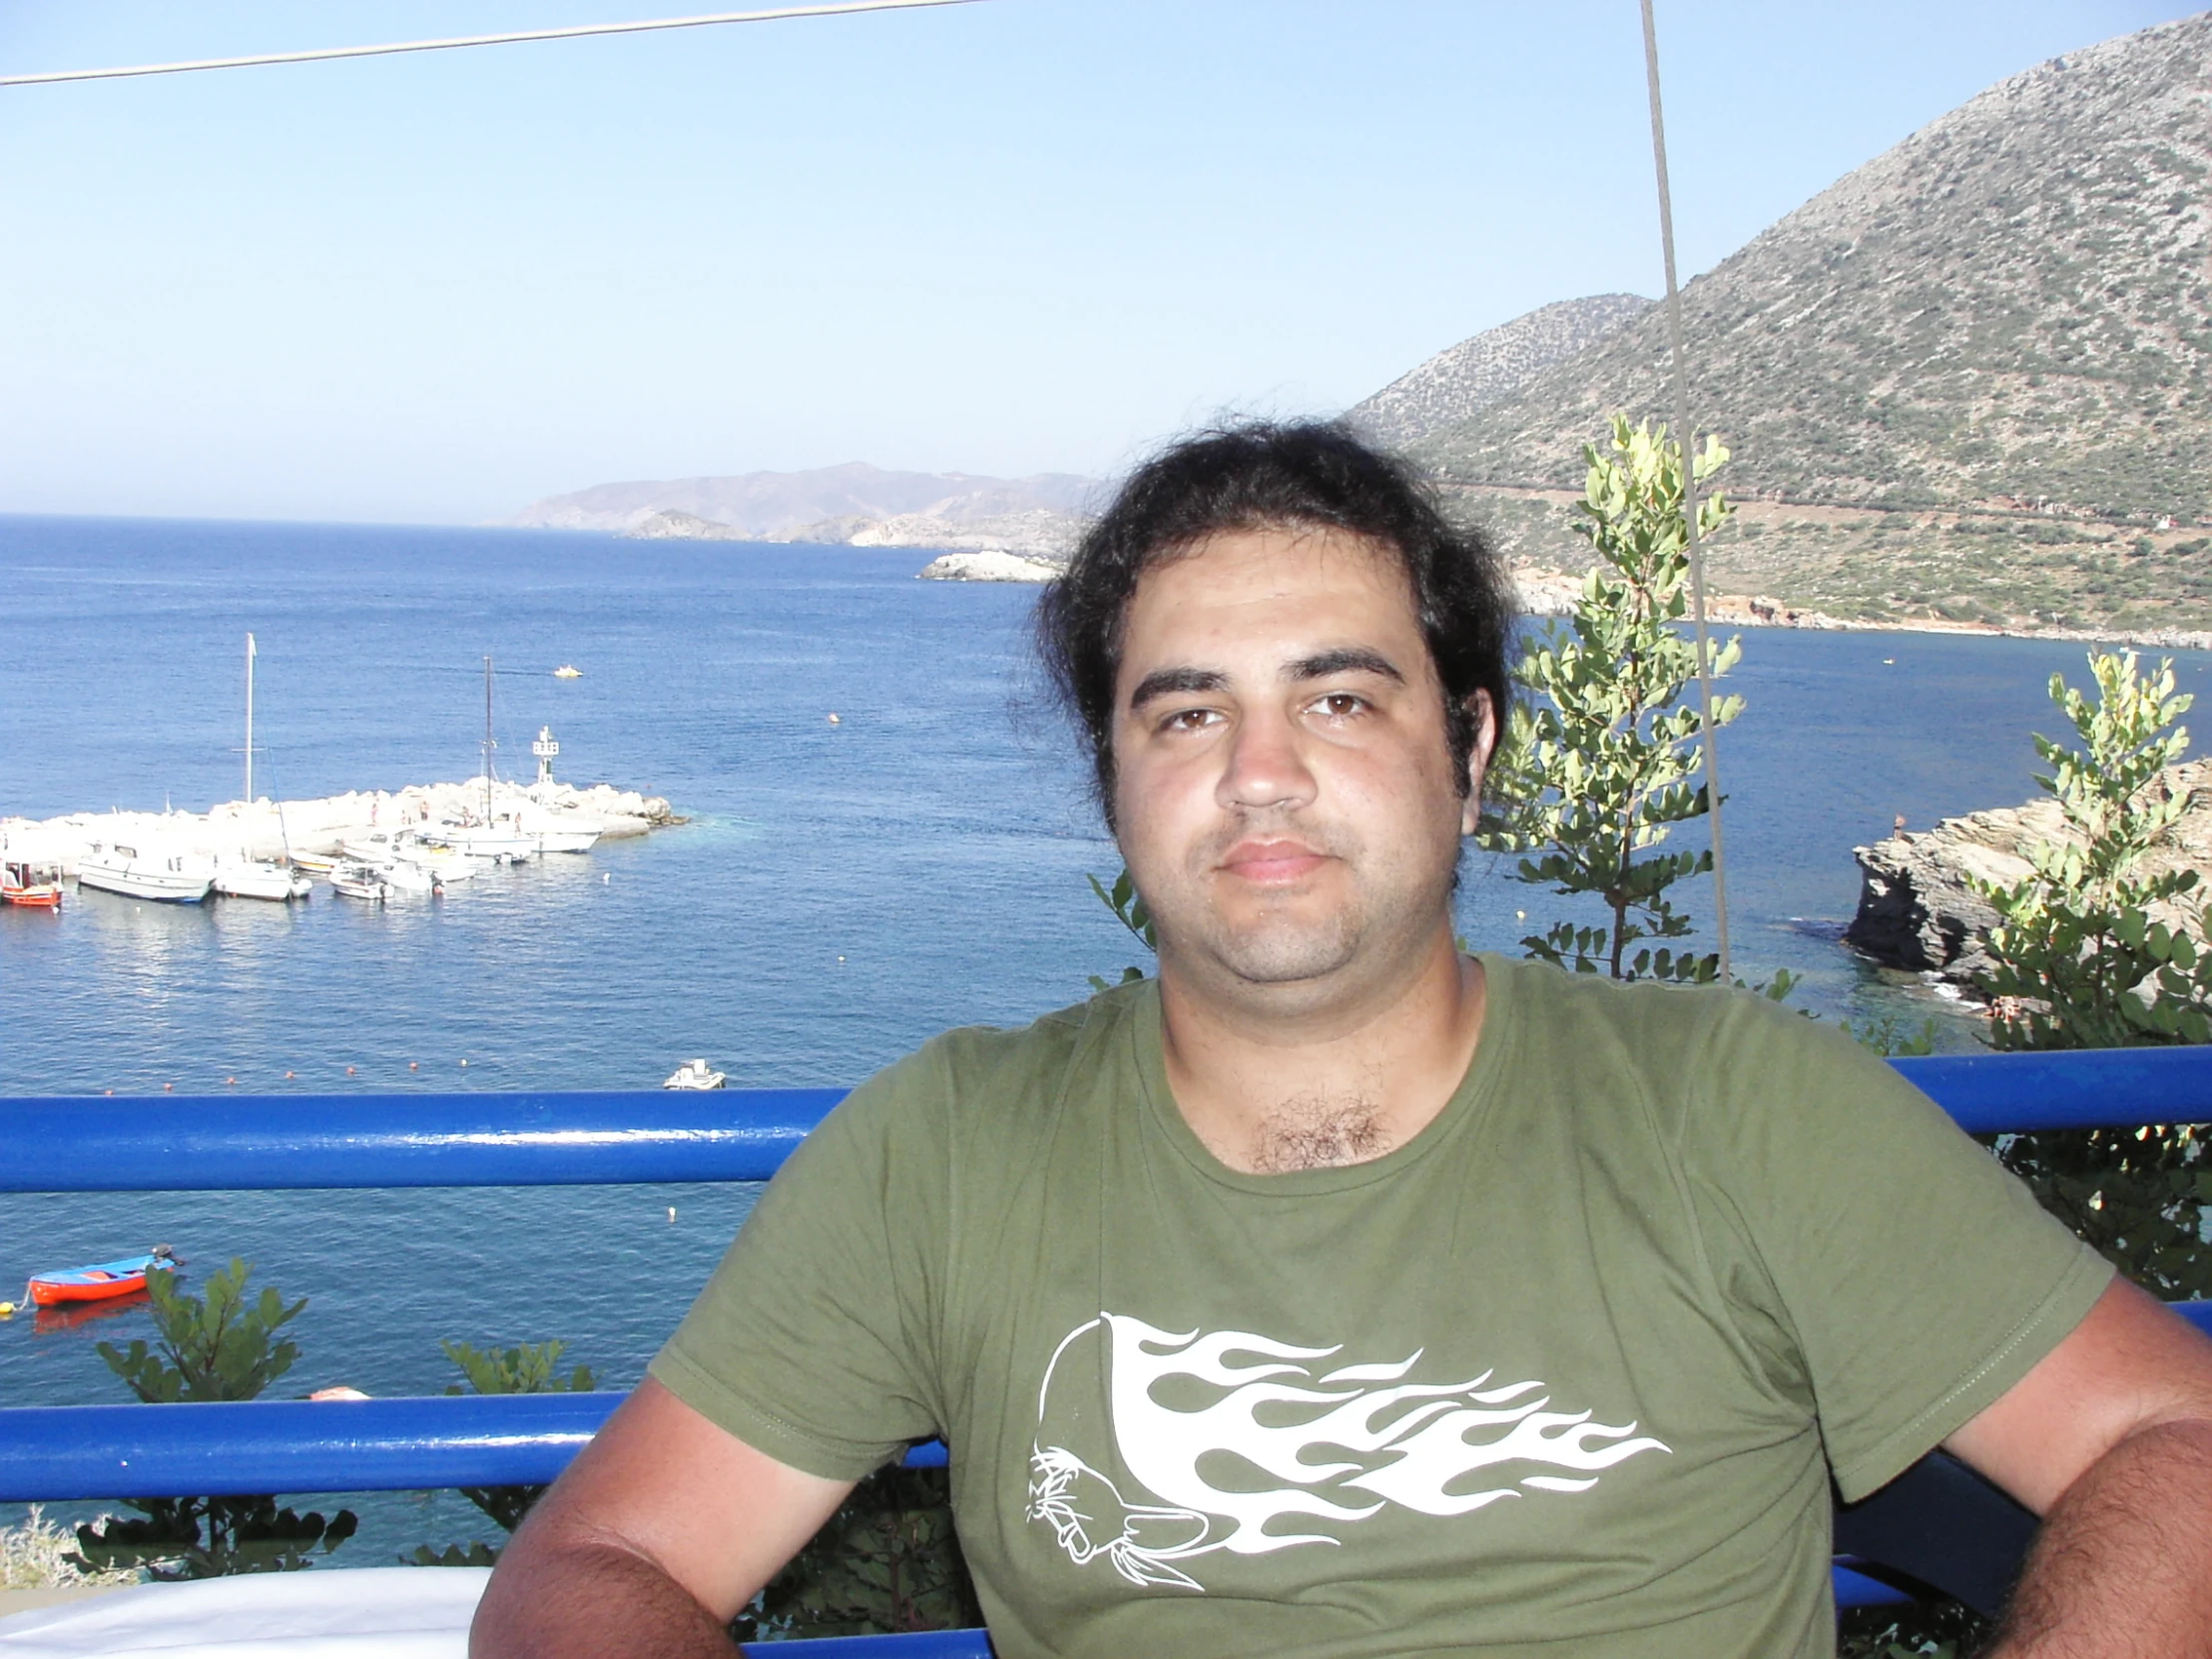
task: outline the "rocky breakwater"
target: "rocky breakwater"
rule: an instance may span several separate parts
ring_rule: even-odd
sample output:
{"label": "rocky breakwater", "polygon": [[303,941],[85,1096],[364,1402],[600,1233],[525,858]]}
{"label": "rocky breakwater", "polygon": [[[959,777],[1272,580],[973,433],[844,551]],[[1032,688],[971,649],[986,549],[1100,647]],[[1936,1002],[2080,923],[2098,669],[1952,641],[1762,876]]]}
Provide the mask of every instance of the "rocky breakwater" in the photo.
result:
{"label": "rocky breakwater", "polygon": [[[1985,938],[1998,917],[1971,887],[1970,878],[2010,885],[2033,872],[2025,849],[2037,842],[2077,841],[2054,800],[2045,798],[2020,807],[1987,811],[1945,820],[1930,830],[1900,833],[1854,851],[1864,876],[1858,908],[1845,939],[1882,964],[1929,973],[1965,986],[1989,964]],[[2186,809],[2163,842],[2148,853],[2139,868],[2145,875],[2184,866],[2197,869],[2203,877],[2191,911],[2212,895],[2212,759],[2170,767],[2150,787],[2158,799],[2184,798]],[[2175,904],[2153,906],[2153,919],[2193,928],[2194,917]]]}
{"label": "rocky breakwater", "polygon": [[1060,575],[1064,566],[1053,560],[996,549],[945,553],[917,572],[917,579],[980,582],[1046,583]]}
{"label": "rocky breakwater", "polygon": [[[483,819],[486,800],[484,781],[412,785],[397,791],[348,792],[337,796],[277,803],[268,798],[217,805],[206,814],[122,812],[72,814],[52,819],[0,818],[0,844],[10,856],[58,865],[72,877],[85,848],[96,842],[146,843],[170,854],[200,855],[220,860],[236,858],[277,859],[289,852],[332,855],[345,839],[368,831]],[[491,817],[504,820],[523,813],[548,826],[596,824],[603,838],[632,836],[681,822],[665,800],[603,784],[583,788],[557,783],[529,786],[494,780],[490,793]]]}

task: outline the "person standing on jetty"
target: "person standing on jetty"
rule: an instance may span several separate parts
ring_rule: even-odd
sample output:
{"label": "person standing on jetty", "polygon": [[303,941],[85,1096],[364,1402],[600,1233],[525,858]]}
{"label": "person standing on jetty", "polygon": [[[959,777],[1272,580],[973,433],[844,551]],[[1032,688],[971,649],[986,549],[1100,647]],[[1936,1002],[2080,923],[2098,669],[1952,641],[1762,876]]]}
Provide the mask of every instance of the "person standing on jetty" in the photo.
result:
{"label": "person standing on jetty", "polygon": [[857,1089],[789,1160],[642,1385],[529,1516],[493,1574],[471,1640],[477,1656],[728,1655],[726,1624],[869,1472],[931,1433],[949,1441],[957,1528],[1001,1657],[1506,1654],[1645,1659],[1830,1653],[1830,1484],[1859,1499],[1940,1443],[2045,1518],[1997,1652],[2180,1655],[2212,1645],[2212,1344],[2124,1282],[1891,1068],[1850,1041],[1742,992],[1608,981],[1455,948],[1450,898],[1507,699],[1508,591],[1487,547],[1447,524],[1414,476],[1331,425],[1250,425],[1178,443],[1135,472],[1039,605],[1040,648],[1093,753],[1100,804],[1158,930],[1158,973],[1016,1031],[951,1031]]}

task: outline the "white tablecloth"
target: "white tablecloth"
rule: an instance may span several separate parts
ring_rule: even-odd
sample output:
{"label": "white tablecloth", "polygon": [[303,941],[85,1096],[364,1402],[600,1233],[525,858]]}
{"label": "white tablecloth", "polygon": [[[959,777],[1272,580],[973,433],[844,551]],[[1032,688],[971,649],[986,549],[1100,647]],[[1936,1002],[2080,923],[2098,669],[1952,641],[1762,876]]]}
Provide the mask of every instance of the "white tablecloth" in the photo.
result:
{"label": "white tablecloth", "polygon": [[142,1655],[175,1659],[465,1659],[468,1626],[490,1571],[482,1568],[396,1568],[386,1569],[311,1569],[143,1586],[0,1619],[0,1655],[7,1659],[117,1659]]}

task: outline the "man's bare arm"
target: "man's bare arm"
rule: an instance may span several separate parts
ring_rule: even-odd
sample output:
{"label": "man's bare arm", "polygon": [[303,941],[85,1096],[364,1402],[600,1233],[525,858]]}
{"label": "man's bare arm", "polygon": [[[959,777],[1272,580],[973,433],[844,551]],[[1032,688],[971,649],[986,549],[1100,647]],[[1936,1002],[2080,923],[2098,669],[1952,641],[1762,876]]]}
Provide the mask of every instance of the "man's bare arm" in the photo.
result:
{"label": "man's bare arm", "polygon": [[2077,1329],[2008,1392],[1951,1436],[1945,1446],[2045,1518],[1989,1659],[2086,1659],[2110,1655],[2212,1655],[2212,1343],[2135,1287],[2115,1281]]}
{"label": "man's bare arm", "polygon": [[534,1508],[501,1556],[470,1631],[470,1659],[728,1659],[734,1651],[724,1629],[744,1605],[810,1538],[850,1489],[850,1484],[811,1475],[772,1458],[727,1433],[648,1378]]}

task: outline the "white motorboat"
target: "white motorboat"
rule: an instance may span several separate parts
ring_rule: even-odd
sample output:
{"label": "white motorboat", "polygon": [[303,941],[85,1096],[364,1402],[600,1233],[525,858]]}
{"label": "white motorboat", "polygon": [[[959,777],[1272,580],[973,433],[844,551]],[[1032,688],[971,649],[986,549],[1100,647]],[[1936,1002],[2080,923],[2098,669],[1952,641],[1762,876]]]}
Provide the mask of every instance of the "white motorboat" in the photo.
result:
{"label": "white motorboat", "polygon": [[542,813],[523,816],[519,822],[522,832],[534,836],[541,854],[588,852],[604,832],[604,826],[599,822],[577,814]]}
{"label": "white motorboat", "polygon": [[214,892],[225,896],[282,901],[307,898],[312,892],[312,879],[302,871],[266,860],[241,858],[217,863],[212,882]]}
{"label": "white motorboat", "polygon": [[391,856],[393,862],[411,864],[430,871],[447,882],[474,878],[481,861],[456,848],[426,840],[410,830],[402,832],[394,841]]}
{"label": "white motorboat", "polygon": [[419,866],[433,872],[446,881],[472,878],[480,861],[461,850],[434,839],[423,839],[423,833],[409,828],[394,831],[364,830],[347,834],[340,840],[340,850],[346,858],[384,868],[402,864]]}
{"label": "white motorboat", "polygon": [[350,861],[338,864],[330,873],[331,884],[336,891],[347,896],[377,902],[385,901],[388,884],[376,866],[363,862]]}
{"label": "white motorboat", "polygon": [[538,837],[524,832],[510,822],[440,824],[424,831],[427,837],[469,855],[506,863],[522,862],[538,854]]}
{"label": "white motorboat", "polygon": [[132,897],[173,902],[201,902],[209,895],[215,872],[213,862],[203,854],[165,851],[112,842],[92,842],[78,860],[77,875],[81,887],[88,886]]}
{"label": "white motorboat", "polygon": [[711,1069],[704,1058],[695,1058],[680,1065],[664,1082],[664,1088],[678,1090],[706,1090],[724,1088],[726,1081],[726,1073]]}
{"label": "white motorboat", "polygon": [[399,891],[440,894],[444,891],[444,878],[433,869],[404,859],[396,859],[373,867],[388,889]]}
{"label": "white motorboat", "polygon": [[[346,832],[339,839],[339,852],[346,858],[360,862],[381,863],[392,858],[397,837],[393,832],[373,829]],[[407,831],[401,830],[397,835],[404,835]]]}

